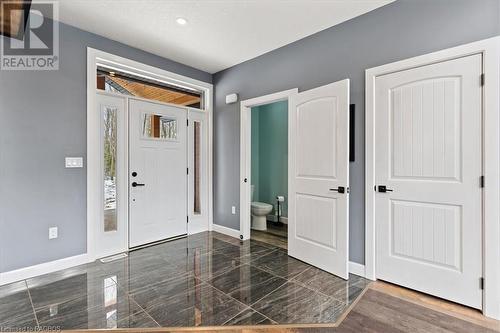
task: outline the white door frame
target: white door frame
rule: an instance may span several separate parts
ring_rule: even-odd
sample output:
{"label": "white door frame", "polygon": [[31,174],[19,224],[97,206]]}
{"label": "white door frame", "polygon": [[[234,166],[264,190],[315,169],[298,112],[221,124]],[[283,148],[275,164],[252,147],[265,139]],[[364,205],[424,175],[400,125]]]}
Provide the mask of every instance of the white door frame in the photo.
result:
{"label": "white door frame", "polygon": [[[188,196],[188,207],[189,219],[187,231],[188,235],[207,230],[211,230],[209,225],[207,225],[206,221],[210,220],[211,206],[209,199],[212,195],[211,190],[209,194],[208,184],[210,179],[208,171],[209,147],[208,140],[202,140],[200,149],[201,161],[201,167],[200,171],[201,181],[200,187],[201,199],[201,213],[196,214],[193,212],[194,202],[194,196]],[[188,119],[189,123],[188,132],[188,144],[187,155],[189,175],[188,178],[188,195],[194,187],[194,172],[195,168],[194,163],[194,143],[191,139],[194,135],[194,123],[196,122],[200,123],[201,127],[202,137],[207,137],[209,118],[207,113],[208,112],[192,108],[188,108]]]}
{"label": "white door frame", "polygon": [[[153,103],[185,108],[190,111],[192,108],[135,97],[127,96],[117,93],[104,92],[97,90],[96,73],[98,64],[102,64],[117,70],[131,73],[164,82],[203,91],[205,98],[205,111],[208,116],[208,127],[207,138],[208,142],[207,165],[208,191],[207,195],[208,207],[208,223],[207,230],[212,230],[213,222],[213,193],[212,189],[213,169],[213,85],[208,83],[164,70],[122,57],[88,47],[87,52],[87,255],[87,261],[91,262],[99,258],[95,246],[97,229],[99,224],[102,204],[94,194],[102,191],[101,184],[100,128],[99,116],[95,109],[97,94],[101,94],[125,98],[126,110],[128,114],[128,100],[133,99],[147,101]],[[126,150],[126,163],[121,167],[128,176],[128,149]],[[128,227],[126,231],[126,241],[127,247],[122,250],[128,251]],[[128,141],[128,125],[124,138]],[[128,226],[128,208],[125,218]]]}
{"label": "white door frame", "polygon": [[[291,102],[292,98],[298,94],[298,88],[296,88],[275,93],[241,101],[240,114],[240,228],[239,233],[242,240],[250,239],[250,232],[251,222],[250,220],[251,196],[251,109],[258,106],[288,100],[288,119],[293,116],[294,106]],[[290,191],[293,185],[291,180],[290,165],[291,156],[290,153],[291,149],[290,144],[290,121],[288,121],[288,174],[288,191]]]}
{"label": "white door frame", "polygon": [[400,61],[373,68],[366,70],[365,143],[366,147],[365,188],[365,267],[366,277],[373,280],[377,278],[376,269],[375,194],[374,190],[375,182],[375,118],[375,81],[377,77],[382,75],[445,61],[474,54],[483,54],[483,71],[485,80],[483,90],[483,172],[485,179],[483,193],[483,275],[484,279],[483,302],[483,314],[489,317],[500,319],[500,264],[500,210],[499,206],[500,200],[500,106],[499,96],[500,88],[500,37],[492,38]]}
{"label": "white door frame", "polygon": [[[97,254],[100,245],[104,243],[112,242],[116,240],[116,233],[119,233],[121,228],[125,229],[121,239],[120,240],[123,246],[119,248],[111,248],[107,247],[104,252],[101,251],[99,257],[104,257],[115,254],[117,251],[124,252],[123,248],[128,244],[128,204],[129,200],[128,181],[128,155],[129,149],[128,130],[129,126],[128,121],[129,119],[128,114],[129,104],[126,97],[97,92],[95,97],[99,96],[99,105],[102,100],[107,99],[121,101],[122,108],[118,108],[117,121],[117,140],[116,181],[117,179],[116,188],[117,228],[113,231],[106,232],[106,235],[94,234],[95,239],[95,243],[92,243]],[[104,165],[104,160],[99,158],[99,181],[101,188],[101,192],[94,192],[92,203],[99,204],[100,212],[100,216],[102,216],[102,205],[103,199],[102,182],[101,184]],[[99,156],[102,155],[103,130],[100,126],[97,133],[98,137],[97,144],[94,148],[99,151]],[[101,220],[98,216],[94,221],[95,227],[102,227]],[[102,123],[102,114],[96,112],[96,116],[100,118],[98,122]],[[106,106],[117,106],[112,104]],[[94,102],[94,107],[98,104]]]}

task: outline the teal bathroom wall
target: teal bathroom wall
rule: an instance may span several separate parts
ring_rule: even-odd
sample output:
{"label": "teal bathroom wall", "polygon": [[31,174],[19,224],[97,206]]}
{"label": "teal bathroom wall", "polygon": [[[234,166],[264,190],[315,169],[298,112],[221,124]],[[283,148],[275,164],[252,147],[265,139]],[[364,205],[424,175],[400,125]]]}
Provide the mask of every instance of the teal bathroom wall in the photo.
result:
{"label": "teal bathroom wall", "polygon": [[285,201],[282,207],[282,216],[287,217],[288,201],[288,101],[283,101],[252,108],[251,120],[251,135],[252,139],[251,160],[251,181],[255,188],[254,197],[253,201],[258,201],[268,203],[276,207],[276,196],[281,195],[285,196]]}
{"label": "teal bathroom wall", "polygon": [[254,191],[252,201],[260,201],[259,191],[260,169],[259,163],[260,161],[260,157],[259,153],[260,149],[259,144],[260,139],[259,128],[259,107],[254,107],[256,108],[252,108],[251,117],[251,184],[254,185]]}

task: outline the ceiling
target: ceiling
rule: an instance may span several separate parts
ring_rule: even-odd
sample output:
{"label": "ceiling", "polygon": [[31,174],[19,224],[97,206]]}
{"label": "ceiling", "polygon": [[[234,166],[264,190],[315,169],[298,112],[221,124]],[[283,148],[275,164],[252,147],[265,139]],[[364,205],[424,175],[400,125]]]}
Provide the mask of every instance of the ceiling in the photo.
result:
{"label": "ceiling", "polygon": [[108,77],[108,79],[114,82],[127,91],[132,95],[152,100],[179,105],[185,105],[189,106],[200,103],[200,96],[192,95],[155,86],[128,80],[118,77]]}
{"label": "ceiling", "polygon": [[[250,59],[360,15],[389,3],[394,0],[196,0],[60,0],[59,15],[60,21],[172,60],[191,66],[210,73],[214,73]],[[188,23],[182,26],[175,22],[180,17],[187,19]]]}

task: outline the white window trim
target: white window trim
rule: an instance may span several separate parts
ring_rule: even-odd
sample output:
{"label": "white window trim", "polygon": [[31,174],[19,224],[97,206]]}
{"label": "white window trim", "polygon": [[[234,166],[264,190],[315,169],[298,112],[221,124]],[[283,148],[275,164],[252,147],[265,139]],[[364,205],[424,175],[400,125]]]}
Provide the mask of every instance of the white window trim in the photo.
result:
{"label": "white window trim", "polygon": [[[208,181],[210,178],[208,175],[208,144],[207,140],[201,140],[200,144],[201,154],[201,160],[200,171],[201,181],[200,185],[201,203],[201,213],[194,213],[194,194],[188,197],[188,209],[189,213],[188,234],[193,234],[207,229],[204,224],[204,221],[207,220],[210,212],[209,200],[208,199],[211,195],[208,188]],[[205,111],[190,108],[188,112],[189,125],[188,130],[188,138],[194,137],[194,126],[195,122],[200,122],[201,128],[202,138],[205,137],[208,129],[208,118]],[[189,174],[188,181],[188,194],[192,191],[194,192],[195,173],[194,156],[194,141],[188,141],[188,145],[187,154]],[[209,230],[213,230],[209,225]]]}
{"label": "white window trim", "polygon": [[[89,47],[87,51],[87,260],[91,262],[97,259],[95,249],[95,236],[97,231],[94,217],[101,213],[101,203],[93,199],[92,194],[103,189],[96,184],[100,184],[101,174],[99,150],[99,128],[95,128],[97,114],[94,109],[97,93],[148,101],[160,104],[168,104],[136,97],[125,96],[117,93],[97,92],[96,72],[98,63],[117,69],[130,72],[163,82],[203,91],[205,99],[204,110],[208,116],[208,151],[207,155],[208,183],[208,230],[213,230],[213,149],[213,85],[205,82],[171,72]],[[128,229],[127,231],[127,245],[128,243]]]}
{"label": "white window trim", "polygon": [[[240,117],[240,198],[240,239],[245,240],[250,239],[250,231],[251,223],[250,219],[251,207],[251,117],[251,108],[280,101],[288,101],[288,119],[292,117],[294,106],[291,99],[298,94],[298,88],[288,90],[275,93],[250,99],[241,102]],[[292,179],[290,171],[291,151],[290,137],[291,133],[290,128],[290,120],[288,126],[288,136],[289,148],[288,160],[289,178],[288,180],[289,192],[292,187],[291,184]],[[247,178],[247,182],[243,181]]]}
{"label": "white window trim", "polygon": [[366,278],[376,280],[375,195],[374,189],[375,183],[375,152],[374,141],[375,80],[377,76],[448,60],[459,57],[475,54],[483,54],[483,69],[485,76],[485,83],[483,91],[483,164],[485,183],[483,194],[483,210],[484,214],[483,229],[483,275],[484,279],[483,302],[483,315],[500,320],[500,254],[500,188],[500,103],[499,99],[500,85],[500,36],[408,59],[366,70],[365,143],[366,147],[365,190],[365,262]]}

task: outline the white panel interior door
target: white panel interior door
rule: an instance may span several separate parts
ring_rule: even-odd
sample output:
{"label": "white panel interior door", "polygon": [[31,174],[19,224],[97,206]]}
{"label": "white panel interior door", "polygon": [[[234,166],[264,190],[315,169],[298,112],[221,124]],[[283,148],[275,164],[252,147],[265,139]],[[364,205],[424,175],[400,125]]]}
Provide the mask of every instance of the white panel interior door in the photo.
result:
{"label": "white panel interior door", "polygon": [[349,79],[299,93],[294,102],[296,106],[294,115],[290,120],[290,148],[291,159],[290,174],[292,178],[290,186],[288,249],[289,255],[343,278],[348,279],[348,198],[349,174],[348,170],[349,118]]}
{"label": "white panel interior door", "polygon": [[129,115],[130,123],[129,130],[130,142],[129,167],[130,201],[130,232],[129,239],[130,247],[137,246],[187,233],[187,129],[187,109],[136,100],[130,100]]}
{"label": "white panel interior door", "polygon": [[482,298],[478,279],[482,276],[481,235],[482,226],[480,177],[482,173],[481,114],[481,96],[480,75],[482,71],[481,54],[457,59],[377,77],[375,84],[376,101],[375,128],[376,169],[375,173],[376,185],[385,185],[391,192],[381,192],[379,188],[376,197],[376,240],[377,248],[376,277],[385,280],[476,308],[481,308]]}

